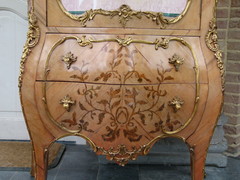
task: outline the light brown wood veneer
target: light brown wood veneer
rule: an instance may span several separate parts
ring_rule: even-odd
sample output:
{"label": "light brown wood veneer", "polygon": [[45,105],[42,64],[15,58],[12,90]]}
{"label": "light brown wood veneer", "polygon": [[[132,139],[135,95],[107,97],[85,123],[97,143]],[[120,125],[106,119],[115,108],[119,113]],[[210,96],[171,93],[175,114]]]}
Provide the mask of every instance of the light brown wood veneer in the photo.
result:
{"label": "light brown wood veneer", "polygon": [[[193,180],[202,180],[204,176],[204,166],[208,148],[221,108],[223,96],[222,92],[223,74],[221,55],[217,42],[216,28],[214,25],[216,0],[200,0],[192,1],[186,14],[182,19],[175,23],[167,25],[164,30],[145,18],[139,19],[134,17],[127,22],[126,27],[122,27],[119,23],[117,17],[111,18],[98,14],[93,20],[86,23],[87,27],[82,27],[80,23],[65,15],[58,5],[56,0],[31,0],[29,4],[29,28],[28,37],[21,60],[21,71],[19,79],[20,94],[23,111],[33,146],[33,156],[32,173],[37,180],[45,180],[47,173],[47,156],[49,147],[57,140],[63,137],[73,135],[79,136],[87,140],[97,154],[101,154],[121,165],[127,164],[128,160],[134,160],[140,155],[146,155],[157,140],[167,137],[174,137],[182,139],[189,147],[191,158]],[[173,63],[174,58],[178,64]]]}

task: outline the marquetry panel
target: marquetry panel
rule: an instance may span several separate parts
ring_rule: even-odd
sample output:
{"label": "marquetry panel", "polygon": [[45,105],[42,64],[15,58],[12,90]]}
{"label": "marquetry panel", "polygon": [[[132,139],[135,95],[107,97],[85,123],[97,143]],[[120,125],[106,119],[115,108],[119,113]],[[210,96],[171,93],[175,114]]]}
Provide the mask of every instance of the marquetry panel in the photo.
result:
{"label": "marquetry panel", "polygon": [[[80,133],[91,139],[96,145],[107,148],[110,146],[116,148],[121,144],[129,147],[145,145],[155,138],[160,135],[174,135],[184,130],[189,125],[196,128],[197,123],[195,116],[203,113],[207,96],[207,85],[202,84],[199,98],[196,97],[196,87],[192,84],[170,84],[148,85],[143,86],[135,85],[105,85],[81,83],[47,82],[43,84],[43,99],[38,98],[38,103],[44,104],[47,115],[47,121],[54,123],[60,128],[71,133]],[[177,110],[170,104],[175,99],[179,99],[183,102]],[[67,110],[61,101],[66,98],[71,100],[72,103]],[[37,83],[37,89],[43,83]]]}

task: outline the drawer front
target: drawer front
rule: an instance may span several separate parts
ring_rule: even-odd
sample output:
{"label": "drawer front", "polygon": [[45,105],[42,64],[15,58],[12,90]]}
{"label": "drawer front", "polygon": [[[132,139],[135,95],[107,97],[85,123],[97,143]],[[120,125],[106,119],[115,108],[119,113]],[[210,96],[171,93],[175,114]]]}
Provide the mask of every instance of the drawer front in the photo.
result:
{"label": "drawer front", "polygon": [[199,38],[181,38],[175,37],[133,36],[117,37],[114,35],[100,35],[83,37],[85,35],[62,35],[62,38],[57,35],[48,35],[46,39],[45,45],[42,53],[38,70],[38,80],[57,81],[63,81],[107,84],[141,84],[176,83],[207,83],[207,72],[205,62],[201,53]]}
{"label": "drawer front", "polygon": [[[146,85],[142,86],[136,85],[105,85],[78,83],[50,82],[42,83],[38,82],[35,88],[40,89],[43,84],[43,96],[39,96],[39,102],[44,104],[49,120],[60,128],[71,133],[80,133],[91,139],[95,143],[100,146],[109,147],[114,147],[114,144],[124,144],[132,146],[137,146],[147,144],[156,137],[162,134],[168,136],[175,135],[188,127],[188,131],[195,130],[187,126],[195,127],[204,110],[208,90],[208,86],[204,84],[201,85],[198,98],[196,95],[196,87],[191,84],[180,84],[176,85],[172,84]],[[42,102],[41,97],[44,97]]]}

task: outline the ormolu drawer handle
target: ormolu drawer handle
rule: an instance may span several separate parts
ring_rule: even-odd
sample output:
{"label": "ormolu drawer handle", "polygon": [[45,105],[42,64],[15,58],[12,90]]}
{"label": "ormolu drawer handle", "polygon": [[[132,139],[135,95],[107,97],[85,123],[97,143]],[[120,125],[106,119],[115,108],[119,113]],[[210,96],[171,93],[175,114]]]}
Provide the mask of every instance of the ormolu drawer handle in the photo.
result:
{"label": "ormolu drawer handle", "polygon": [[75,105],[76,102],[72,100],[70,96],[68,95],[66,96],[62,99],[60,100],[60,104],[62,104],[65,109],[69,112],[72,105]]}
{"label": "ormolu drawer handle", "polygon": [[182,65],[184,62],[184,58],[182,58],[176,54],[174,54],[172,58],[169,58],[169,63],[174,65],[176,71],[179,71],[180,65]]}
{"label": "ormolu drawer handle", "polygon": [[72,63],[76,62],[77,61],[77,57],[74,57],[74,54],[70,52],[69,52],[64,56],[62,57],[62,61],[66,64],[68,69],[70,69]]}
{"label": "ormolu drawer handle", "polygon": [[173,107],[175,113],[182,108],[182,106],[184,103],[185,102],[178,97],[174,97],[170,102],[169,100],[169,106]]}

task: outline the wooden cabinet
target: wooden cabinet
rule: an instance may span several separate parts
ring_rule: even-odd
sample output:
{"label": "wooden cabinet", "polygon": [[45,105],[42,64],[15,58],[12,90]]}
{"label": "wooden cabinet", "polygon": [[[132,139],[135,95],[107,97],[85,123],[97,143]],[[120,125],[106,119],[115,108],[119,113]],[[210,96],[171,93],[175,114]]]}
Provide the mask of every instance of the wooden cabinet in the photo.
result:
{"label": "wooden cabinet", "polygon": [[129,160],[134,160],[140,155],[146,155],[157,140],[167,137],[174,137],[182,139],[189,146],[192,164],[192,179],[197,180],[203,179],[204,173],[204,165],[209,144],[219,114],[221,109],[223,85],[223,70],[221,52],[218,47],[215,20],[215,13],[213,9],[217,4],[214,0],[186,0],[186,7],[182,14],[174,18],[166,17],[162,13],[136,11],[124,4],[117,10],[89,10],[80,15],[72,14],[64,8],[60,0],[46,1],[36,0],[29,3],[29,29],[28,38],[21,61],[21,73],[19,79],[20,95],[26,121],[33,144],[33,172],[37,180],[45,180],[47,171],[46,156],[50,145],[59,138],[72,135],[80,136],[87,140],[97,154],[101,154],[121,165],[127,164]]}

